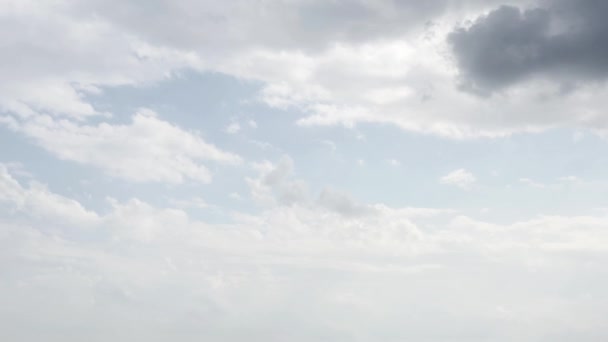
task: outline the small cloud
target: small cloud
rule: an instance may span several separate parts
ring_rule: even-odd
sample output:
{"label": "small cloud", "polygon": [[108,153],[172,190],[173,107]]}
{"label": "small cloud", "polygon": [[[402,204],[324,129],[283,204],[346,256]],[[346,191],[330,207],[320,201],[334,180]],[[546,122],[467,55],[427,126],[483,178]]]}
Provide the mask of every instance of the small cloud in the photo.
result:
{"label": "small cloud", "polygon": [[268,142],[251,139],[249,142],[254,145],[261,149],[265,150],[268,149],[276,149],[272,144]]}
{"label": "small cloud", "polygon": [[22,163],[18,162],[7,162],[9,163],[4,163],[4,164],[10,173],[17,176],[25,178],[33,178],[33,176],[25,167]]}
{"label": "small cloud", "polygon": [[328,140],[321,140],[320,143],[326,146],[333,152],[335,152],[337,150],[337,146],[334,141]]}
{"label": "small cloud", "polygon": [[231,124],[226,127],[225,132],[230,134],[234,134],[238,133],[241,129],[241,127],[239,123],[237,122],[232,122]]}
{"label": "small cloud", "polygon": [[374,208],[357,202],[350,195],[331,188],[324,188],[318,199],[318,204],[322,207],[330,211],[335,212],[343,216],[352,218],[371,214],[376,212]]}
{"label": "small cloud", "polygon": [[456,186],[465,190],[467,190],[477,181],[474,175],[468,171],[464,169],[457,169],[444,176],[440,178],[440,184],[451,185]]}
{"label": "small cloud", "polygon": [[575,176],[563,176],[565,177],[560,177],[559,176],[558,181],[565,183],[579,183],[583,181],[579,178]]}
{"label": "small cloud", "polygon": [[257,122],[251,119],[248,122],[248,123],[250,127],[255,129],[256,128],[258,127]]}
{"label": "small cloud", "polygon": [[357,160],[357,165],[360,166],[364,166],[366,164],[365,161],[366,160],[360,159]]}
{"label": "small cloud", "polygon": [[240,194],[235,192],[233,192],[229,194],[229,197],[234,200],[241,200],[242,198]]}
{"label": "small cloud", "polygon": [[545,184],[537,182],[531,179],[527,178],[520,178],[519,181],[520,182],[527,185],[531,187],[540,188],[545,188]]}
{"label": "small cloud", "polygon": [[172,206],[183,209],[190,208],[195,208],[204,209],[209,207],[209,206],[202,198],[198,197],[192,197],[194,198],[186,199],[170,199],[169,202]]}
{"label": "small cloud", "polygon": [[388,159],[387,161],[391,166],[395,166],[396,167],[401,165],[400,161],[399,161],[395,159]]}

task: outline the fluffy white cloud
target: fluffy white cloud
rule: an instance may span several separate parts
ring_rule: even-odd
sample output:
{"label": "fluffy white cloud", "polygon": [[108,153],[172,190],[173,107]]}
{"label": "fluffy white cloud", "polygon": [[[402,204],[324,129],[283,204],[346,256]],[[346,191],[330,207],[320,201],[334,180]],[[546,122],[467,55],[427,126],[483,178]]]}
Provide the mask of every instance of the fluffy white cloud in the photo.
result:
{"label": "fluffy white cloud", "polygon": [[141,109],[133,116],[130,124],[113,124],[103,123],[96,125],[88,125],[69,120],[61,120],[45,115],[35,115],[21,121],[13,128],[29,137],[36,143],[59,158],[98,167],[110,175],[137,182],[154,182],[181,183],[187,180],[206,183],[211,180],[211,173],[201,161],[210,161],[231,164],[241,163],[241,157],[221,150],[213,145],[206,142],[195,132],[186,131],[166,121],[161,120],[156,113],[147,109]]}
{"label": "fluffy white cloud", "polygon": [[[81,96],[106,86],[155,82],[185,68],[216,71],[242,78],[263,81],[264,87],[260,97],[271,106],[299,108],[305,115],[297,122],[301,125],[354,125],[358,123],[390,123],[404,129],[455,138],[492,137],[508,135],[517,132],[535,132],[561,126],[590,129],[603,134],[608,126],[605,115],[597,109],[605,106],[605,86],[595,83],[582,83],[564,93],[564,86],[540,79],[517,84],[492,97],[482,97],[462,91],[458,86],[460,72],[452,57],[453,52],[447,38],[455,27],[493,8],[498,2],[464,1],[434,1],[427,4],[359,1],[352,4],[296,1],[262,4],[239,1],[231,3],[164,1],[144,5],[138,2],[65,2],[41,4],[31,1],[7,1],[2,11],[7,32],[18,32],[4,37],[8,53],[4,55],[1,103],[2,108],[26,116],[36,111],[82,118],[101,114]],[[512,5],[531,6],[531,1],[510,1]],[[47,34],[57,37],[53,44],[48,43]],[[158,22],[168,23],[160,31]],[[225,32],[221,37],[209,32]]]}
{"label": "fluffy white cloud", "polygon": [[55,1],[42,3],[37,1],[10,1],[2,1],[0,31],[0,39],[6,52],[0,56],[0,72],[3,76],[0,82],[0,110],[16,112],[25,117],[37,112],[80,119],[101,114],[82,97],[86,94],[100,91],[99,87],[129,84],[139,84],[160,80],[169,76],[173,70],[186,67],[200,68],[200,59],[194,54],[167,47],[151,45],[139,38],[137,34],[126,32],[94,13],[82,16],[74,12],[77,3],[72,1]]}
{"label": "fluffy white cloud", "polygon": [[31,218],[44,222],[61,226],[66,224],[87,227],[96,224],[99,219],[97,214],[84,208],[79,202],[50,192],[44,185],[33,181],[28,188],[23,188],[10,173],[6,165],[0,163],[0,201],[4,206],[4,212],[22,213]]}
{"label": "fluffy white cloud", "polygon": [[440,178],[440,184],[453,185],[459,187],[466,190],[470,188],[476,181],[476,177],[471,173],[465,169],[457,169]]}

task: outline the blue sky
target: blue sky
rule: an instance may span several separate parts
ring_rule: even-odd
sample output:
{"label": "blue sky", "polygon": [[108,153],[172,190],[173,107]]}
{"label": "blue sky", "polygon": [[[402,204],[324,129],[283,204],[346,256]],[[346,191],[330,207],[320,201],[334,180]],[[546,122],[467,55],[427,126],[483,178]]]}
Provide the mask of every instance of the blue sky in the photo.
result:
{"label": "blue sky", "polygon": [[132,340],[285,341],[604,341],[608,336],[604,322],[608,307],[604,293],[608,218],[605,93],[608,68],[602,47],[608,28],[597,14],[608,11],[600,2],[534,1],[237,1],[226,3],[207,1],[8,1],[0,6],[3,51],[0,62],[0,158],[0,318],[5,324],[0,337],[12,341],[128,341]]}

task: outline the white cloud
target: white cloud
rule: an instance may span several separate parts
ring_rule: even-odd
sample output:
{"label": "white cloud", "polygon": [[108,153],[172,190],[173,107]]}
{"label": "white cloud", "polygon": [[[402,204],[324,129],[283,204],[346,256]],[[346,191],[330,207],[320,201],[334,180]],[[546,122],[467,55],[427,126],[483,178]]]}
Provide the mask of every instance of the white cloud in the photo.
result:
{"label": "white cloud", "polygon": [[[54,340],[180,341],[311,341],[446,340],[536,341],[543,338],[558,340],[607,340],[605,321],[607,313],[605,265],[608,260],[608,219],[604,213],[588,216],[538,216],[509,223],[480,220],[457,211],[438,208],[403,208],[362,201],[333,187],[315,187],[296,177],[292,158],[252,164],[257,175],[245,179],[254,201],[263,205],[258,212],[235,212],[229,221],[196,220],[180,208],[205,207],[205,200],[190,196],[170,200],[172,208],[157,207],[141,199],[110,200],[107,210],[93,210],[34,181],[24,185],[14,175],[31,178],[20,165],[0,165],[0,315],[3,319],[2,341]],[[220,72],[261,85],[260,99],[268,105],[290,110],[299,126],[340,125],[353,128],[362,123],[392,124],[402,129],[454,138],[492,137],[564,127],[607,133],[605,84],[581,84],[565,94],[559,85],[537,80],[520,84],[487,99],[461,91],[445,38],[456,23],[474,18],[502,1],[289,1],[275,2],[227,1],[68,1],[0,0],[0,75],[0,122],[59,158],[95,167],[109,175],[134,182],[210,182],[209,163],[236,164],[243,159],[206,141],[197,132],[186,130],[146,109],[136,113],[128,123],[119,123],[87,99],[109,87],[124,85],[140,86],[162,81],[183,70]],[[460,168],[439,179],[440,183],[470,189],[477,182],[474,174]],[[227,128],[227,132],[258,127],[251,119]],[[283,151],[267,142],[251,141],[268,154]],[[416,313],[405,317],[403,308],[417,308]],[[578,183],[580,179],[567,177],[561,183]],[[360,141],[366,137],[354,129]]]}
{"label": "white cloud", "polygon": [[39,145],[60,158],[98,167],[110,175],[137,182],[156,182],[181,183],[187,180],[206,183],[211,180],[211,172],[200,162],[209,161],[231,164],[237,164],[242,160],[239,156],[219,149],[203,140],[198,134],[184,130],[159,118],[153,111],[143,109],[135,113],[130,124],[114,124],[102,123],[98,125],[86,125],[67,120],[58,120],[49,116],[37,115],[24,120],[17,129],[35,141]]}
{"label": "white cloud", "polygon": [[234,134],[238,133],[241,129],[241,127],[239,123],[237,122],[233,122],[227,126],[225,130],[226,132],[230,134]]}
{"label": "white cloud", "polygon": [[440,184],[453,185],[459,187],[466,190],[470,189],[472,185],[477,181],[474,175],[468,171],[464,169],[457,169],[444,176],[440,178]]}
{"label": "white cloud", "polygon": [[545,186],[545,184],[538,182],[535,181],[528,178],[520,178],[519,181],[520,182],[527,185],[531,187],[540,188],[544,188]]}
{"label": "white cloud", "polygon": [[52,224],[56,224],[60,227],[67,225],[72,225],[84,228],[96,224],[99,219],[97,214],[85,209],[79,202],[50,192],[45,186],[37,182],[33,182],[26,188],[20,185],[17,181],[9,172],[9,168],[5,164],[0,164],[0,202],[8,206],[6,209],[11,212],[17,212],[25,214],[31,218],[43,223],[49,223],[49,230]]}
{"label": "white cloud", "polygon": [[309,197],[307,186],[302,180],[294,179],[293,176],[294,168],[293,161],[289,156],[285,155],[276,163],[266,161],[259,163],[253,163],[252,166],[258,173],[258,178],[253,178],[247,177],[246,181],[250,189],[252,199],[257,203],[265,206],[288,205],[295,204],[307,201]]}
{"label": "white cloud", "polygon": [[395,159],[389,159],[386,161],[390,164],[388,165],[395,166],[393,167],[399,166],[401,165],[400,161],[399,161]]}
{"label": "white cloud", "polygon": [[333,152],[334,152],[337,150],[337,146],[335,142],[331,140],[325,139],[323,140],[321,140],[320,143],[326,146]]}
{"label": "white cloud", "polygon": [[[359,2],[349,5],[320,2],[288,2],[264,7],[264,23],[260,24],[256,6],[244,0],[231,3],[177,3],[165,1],[145,5],[132,2],[63,2],[54,5],[28,1],[9,1],[4,8],[5,32],[17,32],[5,37],[7,54],[3,54],[0,105],[3,109],[26,116],[39,112],[82,119],[102,114],[83,98],[87,93],[102,91],[103,87],[128,84],[143,84],[162,80],[183,69],[206,70],[225,73],[243,79],[261,81],[264,88],[260,96],[269,105],[283,108],[294,107],[305,113],[297,122],[301,125],[342,125],[353,127],[359,123],[390,123],[403,129],[460,139],[503,136],[519,132],[537,132],[559,126],[593,130],[601,134],[608,130],[608,123],[603,112],[596,109],[605,107],[606,87],[595,84],[582,84],[565,95],[559,85],[541,80],[517,85],[496,96],[485,98],[463,92],[457,87],[458,73],[445,38],[455,25],[473,18],[500,3],[496,1],[434,1],[428,4],[377,2]],[[370,30],[358,30],[361,20],[373,26]],[[159,30],[157,22],[173,23]],[[54,44],[48,44],[48,34],[56,37]],[[513,4],[527,4],[531,1],[509,1]],[[221,39],[210,32],[225,32]],[[319,20],[323,25],[307,26]],[[14,56],[26,56],[16,61]]]}
{"label": "white cloud", "polygon": [[575,176],[564,176],[558,178],[558,181],[566,183],[581,183],[584,181],[580,178]]}
{"label": "white cloud", "polygon": [[[0,13],[4,19],[0,25],[0,31],[7,32],[0,37],[7,52],[0,55],[0,72],[3,76],[0,82],[0,108],[17,113],[22,116],[28,116],[35,112],[81,119],[101,114],[83,97],[88,93],[101,91],[99,87],[132,84],[139,84],[165,79],[174,70],[187,67],[201,68],[201,61],[195,54],[166,46],[155,46],[147,43],[134,34],[127,32],[98,15],[80,15],[75,12],[77,4],[73,2],[59,2],[43,3],[36,1],[4,1]],[[49,36],[54,37],[52,44],[48,41]]]}
{"label": "white cloud", "polygon": [[[468,338],[472,332],[501,339],[505,328],[515,331],[519,341],[534,341],[538,335],[570,336],[572,329],[583,326],[596,336],[603,331],[606,309],[603,296],[608,279],[601,276],[608,251],[607,217],[603,216],[544,216],[507,224],[480,221],[449,210],[414,208],[393,208],[380,204],[356,204],[373,210],[366,215],[346,215],[355,201],[332,190],[330,206],[309,207],[298,205],[272,207],[256,215],[236,214],[233,224],[213,224],[194,220],[181,210],[156,207],[136,199],[123,202],[111,201],[111,211],[101,215],[85,209],[75,201],[46,190],[27,188],[15,181],[4,169],[1,183],[4,202],[19,205],[25,197],[43,197],[51,200],[32,201],[34,210],[22,210],[18,216],[1,208],[4,218],[0,223],[0,265],[5,272],[0,287],[1,311],[10,309],[3,335],[14,340],[30,340],[42,331],[50,338],[59,337],[56,328],[75,323],[84,329],[72,331],[70,341],[82,340],[94,331],[99,338],[123,341],[141,338],[156,340],[179,336],[183,341],[217,338],[222,341],[259,340],[287,335],[281,325],[289,325],[291,340],[307,340],[323,326],[323,335],[361,341],[376,341],[378,334],[389,333],[402,339],[442,340],[436,335]],[[413,321],[403,321],[403,307],[420,308]],[[78,216],[78,230],[69,229],[62,223]],[[507,280],[519,279],[514,287],[505,293],[502,285]],[[284,177],[268,177],[267,182],[275,184]],[[55,213],[36,221],[37,213]],[[25,329],[36,320],[37,330]],[[60,228],[48,235],[48,226]],[[201,322],[214,323],[201,328]],[[369,319],[377,314],[382,320]],[[572,283],[573,277],[584,282]]]}
{"label": "white cloud", "polygon": [[231,199],[239,201],[242,200],[242,196],[240,194],[236,192],[233,192],[229,194],[229,198],[231,198]]}
{"label": "white cloud", "polygon": [[193,198],[185,199],[175,199],[173,198],[169,200],[169,204],[172,206],[179,208],[187,209],[188,208],[193,208],[204,209],[209,208],[209,204],[203,199],[199,197],[191,197]]}

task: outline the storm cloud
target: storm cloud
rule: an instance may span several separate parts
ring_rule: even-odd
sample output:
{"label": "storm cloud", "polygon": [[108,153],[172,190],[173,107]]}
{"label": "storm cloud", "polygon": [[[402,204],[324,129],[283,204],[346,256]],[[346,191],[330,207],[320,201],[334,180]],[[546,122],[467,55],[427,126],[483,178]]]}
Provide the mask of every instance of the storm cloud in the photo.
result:
{"label": "storm cloud", "polygon": [[478,18],[470,26],[456,28],[448,37],[462,78],[463,86],[469,90],[482,93],[490,93],[531,78],[547,78],[565,85],[582,82],[604,80],[608,75],[608,23],[605,19],[608,14],[608,2],[593,0],[575,1],[561,1],[546,2],[542,7],[523,9],[512,6],[501,6]]}

